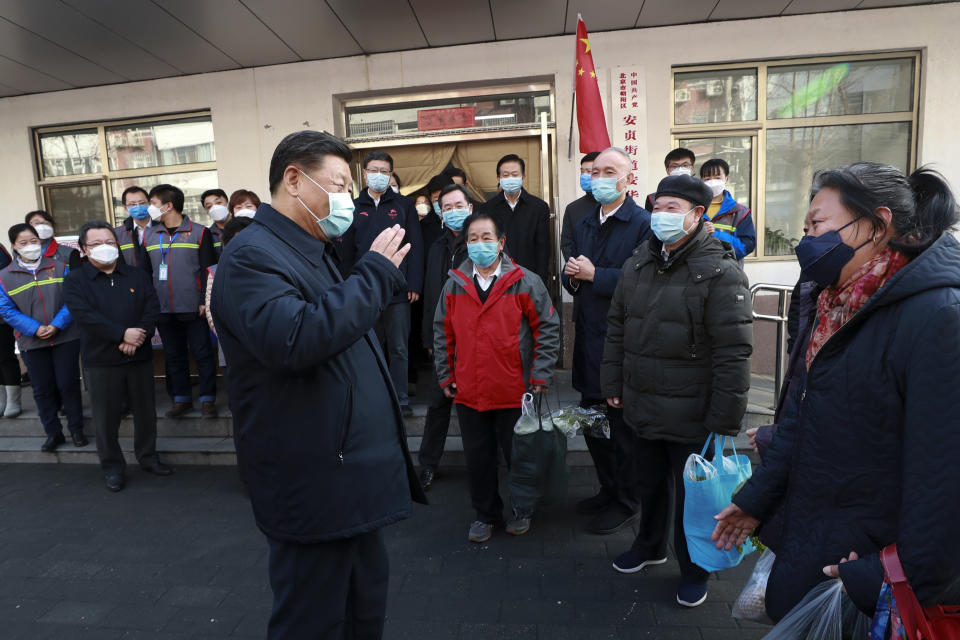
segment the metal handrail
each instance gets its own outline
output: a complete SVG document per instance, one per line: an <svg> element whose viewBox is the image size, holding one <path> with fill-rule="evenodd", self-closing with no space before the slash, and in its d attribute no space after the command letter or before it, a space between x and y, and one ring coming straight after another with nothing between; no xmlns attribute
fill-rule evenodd
<svg viewBox="0 0 960 640"><path fill-rule="evenodd" d="M752 316L754 320L774 322L777 324L777 344L774 401L774 408L776 408L779 400L780 391L785 375L787 363L787 347L788 297L793 291L794 286L774 284L759 283L750 287L751 301L751 308L755 307L755 301L757 294L761 292L774 293L778 294L778 310L777 315L762 314L752 310Z"/></svg>

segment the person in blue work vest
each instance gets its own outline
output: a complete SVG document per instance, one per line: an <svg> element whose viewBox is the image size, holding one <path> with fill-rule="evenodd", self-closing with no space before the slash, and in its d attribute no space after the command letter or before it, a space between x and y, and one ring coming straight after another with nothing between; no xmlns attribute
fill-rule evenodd
<svg viewBox="0 0 960 640"><path fill-rule="evenodd" d="M44 210L36 210L26 214L24 222L32 226L40 238L44 257L61 261L68 265L71 263L71 257L78 257L76 250L68 246L60 246L55 237L57 225L53 216Z"/></svg>
<svg viewBox="0 0 960 640"><path fill-rule="evenodd" d="M121 197L121 202L129 215L123 222L114 229L125 264L143 269L150 273L149 260L143 247L143 238L151 223L148 207L148 193L144 188L134 185L125 189Z"/></svg>
<svg viewBox="0 0 960 640"><path fill-rule="evenodd" d="M213 245L218 258L222 251L222 239L223 231L227 223L232 217L227 195L224 190L218 188L208 190L202 193L201 198L201 204L206 212L209 214L213 222L208 228L213 240Z"/></svg>
<svg viewBox="0 0 960 640"><path fill-rule="evenodd" d="M14 255L13 261L0 272L0 315L17 332L17 344L29 374L40 418L47 436L40 450L51 453L65 441L58 412L62 402L74 445L78 447L87 446L88 441L83 432L82 404L79 377L80 336L73 324L62 295L63 279L70 269L65 261L44 256L41 239L30 224L14 224L8 232Z"/></svg>
<svg viewBox="0 0 960 640"><path fill-rule="evenodd" d="M749 208L737 202L726 188L731 173L727 162L718 158L707 160L700 168L700 177L711 189L714 197L705 214L707 231L722 241L732 245L741 268L745 256L750 255L756 248L756 232Z"/></svg>
<svg viewBox="0 0 960 640"><path fill-rule="evenodd" d="M166 363L166 386L174 405L165 416L178 419L193 409L188 350L192 353L197 365L201 414L205 418L216 418L216 364L205 316L204 303L207 268L217 262L211 231L183 216L184 194L179 188L165 183L152 188L149 195L151 217L154 222L145 236L145 247L150 260L154 286L160 302L161 312L157 325L164 347Z"/></svg>

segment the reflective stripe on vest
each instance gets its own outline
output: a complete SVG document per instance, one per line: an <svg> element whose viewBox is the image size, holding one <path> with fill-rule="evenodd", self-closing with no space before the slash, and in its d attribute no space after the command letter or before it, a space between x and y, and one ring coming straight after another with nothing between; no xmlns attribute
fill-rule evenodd
<svg viewBox="0 0 960 640"><path fill-rule="evenodd" d="M62 284L64 280L61 276L44 280L38 280L29 282L6 293L11 297L12 297L34 287L52 284Z"/></svg>
<svg viewBox="0 0 960 640"><path fill-rule="evenodd" d="M736 236L737 231L736 227L731 225L721 224L717 223L713 223L715 228L715 229L724 231L729 233Z"/></svg>
<svg viewBox="0 0 960 640"><path fill-rule="evenodd" d="M203 233L206 228L191 221L184 215L184 220L173 239L163 226L149 227L144 237L145 248L152 265L154 286L157 292L162 313L196 313L199 306L203 304L199 251ZM167 281L159 281L159 269L165 258L167 266Z"/></svg>

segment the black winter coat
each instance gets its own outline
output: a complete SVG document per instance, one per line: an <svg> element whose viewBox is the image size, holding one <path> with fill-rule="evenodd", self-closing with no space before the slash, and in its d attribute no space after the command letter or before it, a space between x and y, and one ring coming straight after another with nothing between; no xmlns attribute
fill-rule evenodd
<svg viewBox="0 0 960 640"><path fill-rule="evenodd" d="M481 210L497 217L506 237L505 251L515 263L536 273L548 288L554 274L550 266L550 252L552 244L550 234L550 211L547 203L522 189L515 209L511 209L502 191L482 205Z"/></svg>
<svg viewBox="0 0 960 640"><path fill-rule="evenodd" d="M780 620L817 582L827 579L820 570L856 550L861 559L841 565L840 573L851 599L866 613L873 612L883 578L878 552L896 541L903 567L922 605L960 603L960 548L958 544L960 492L960 396L957 392L960 367L960 246L953 236L946 234L900 271L824 344L809 368L804 387L798 390L796 415L784 417L761 465L733 501L746 512L764 521L780 501L785 500L785 531L767 587L766 604L771 619Z"/></svg>
<svg viewBox="0 0 960 640"><path fill-rule="evenodd" d="M363 257L377 236L385 229L398 223L405 231L403 244L410 244L411 248L401 264L400 269L406 280L408 291L422 293L425 247L422 239L420 222L415 210L413 201L388 189L381 196L379 202L375 204L368 189L364 189L355 201L354 220L350 236L355 243L353 257ZM407 291L396 293L392 303L408 302Z"/></svg>
<svg viewBox="0 0 960 640"><path fill-rule="evenodd" d="M565 208L561 230L560 248L564 263L571 257L577 257L572 254L573 249L574 231L578 223L586 216L596 211L599 206L599 202L592 196L592 192L586 194L570 203Z"/></svg>
<svg viewBox="0 0 960 640"><path fill-rule="evenodd" d="M421 330L422 334L422 344L432 350L434 342L434 317L441 293L449 275L449 271L458 268L467 258L467 250L464 235L455 236L448 229L429 247L427 257L427 266L424 276L424 310Z"/></svg>
<svg viewBox="0 0 960 640"><path fill-rule="evenodd" d="M599 219L600 204L594 201L593 211L581 219L573 231L570 245L573 256L585 255L595 265L595 273L593 282L579 282L575 289L566 275L561 276L563 285L574 297L574 313L575 331L572 378L573 387L587 398L601 399L600 378L601 363L607 330L607 315L624 263L650 235L650 213L638 206L629 196L614 215L601 225Z"/></svg>
<svg viewBox="0 0 960 640"><path fill-rule="evenodd" d="M252 225L227 245L219 264L212 292L213 315L217 333L231 368L229 384L230 405L238 431L238 463L249 490L257 525L269 536L303 544L353 537L410 516L412 498L424 502L422 490L412 467L398 400L372 328L395 294L407 290L402 273L384 256L368 252L355 263L353 275L342 281L329 255L329 248L267 204L261 204Z"/></svg>
<svg viewBox="0 0 960 640"><path fill-rule="evenodd" d="M643 438L689 443L702 443L710 433L737 435L745 411L750 383L750 358L752 351L752 313L746 276L737 264L732 248L705 232L702 220L696 233L664 261L661 242L653 235L625 264L610 307L601 374L602 397L621 397L625 421Z"/></svg>

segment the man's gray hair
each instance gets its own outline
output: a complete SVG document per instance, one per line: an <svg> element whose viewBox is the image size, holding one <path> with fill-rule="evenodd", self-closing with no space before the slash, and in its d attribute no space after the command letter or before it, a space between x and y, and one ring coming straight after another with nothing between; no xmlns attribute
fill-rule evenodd
<svg viewBox="0 0 960 640"><path fill-rule="evenodd" d="M623 148L619 147L611 146L601 152L601 154L608 152L614 152L621 156L626 161L627 165L628 171L632 171L632 160L633 160L630 156Z"/></svg>

